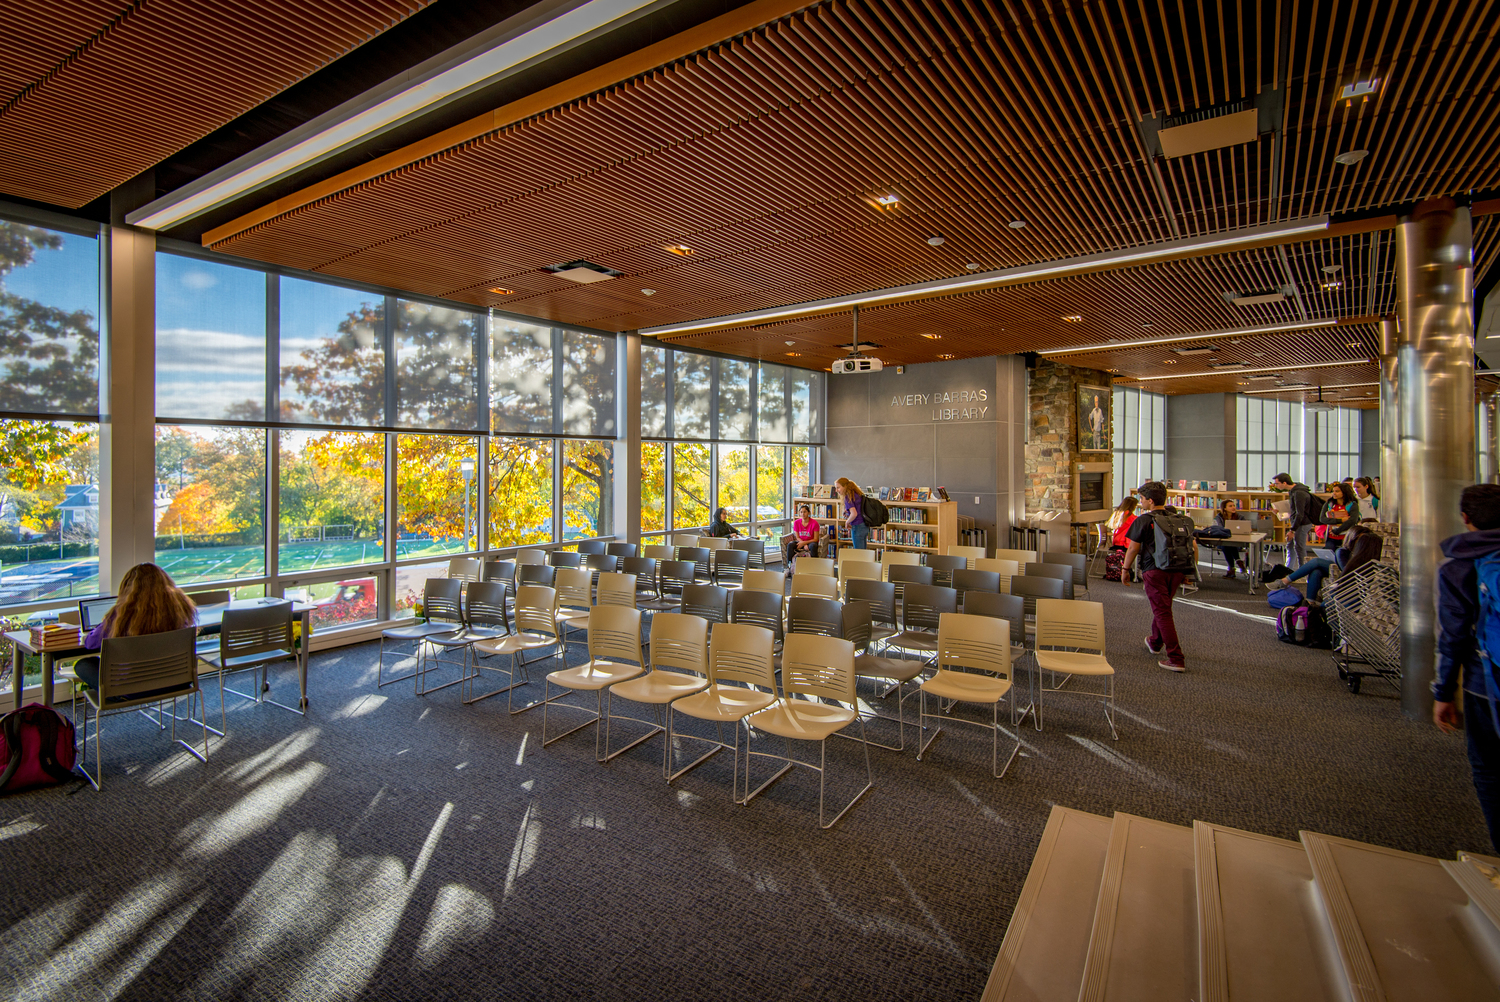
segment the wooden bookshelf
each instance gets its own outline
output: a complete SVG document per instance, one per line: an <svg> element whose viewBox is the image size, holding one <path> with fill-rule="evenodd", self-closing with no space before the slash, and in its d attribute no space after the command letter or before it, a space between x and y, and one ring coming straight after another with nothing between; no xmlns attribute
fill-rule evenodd
<svg viewBox="0 0 1500 1002"><path fill-rule="evenodd" d="M947 554L950 546L957 544L957 503L953 501L884 501L892 518L885 526L872 529L868 548L937 554ZM828 509L839 510L842 506L840 499L797 497L793 499L794 512L796 506L805 503L811 506L816 520L821 524L837 524L841 519L827 515ZM848 546L846 537L837 541L837 546ZM920 521L902 515L920 514ZM897 537L907 540L898 542Z"/></svg>
<svg viewBox="0 0 1500 1002"><path fill-rule="evenodd" d="M1168 504L1186 510L1216 510L1222 501L1228 499L1236 500L1242 512L1275 519L1272 541L1278 543L1285 542L1289 518L1271 509L1273 502L1287 499L1287 492L1260 490L1185 490L1168 487ZM1330 494L1314 492L1314 496L1325 500Z"/></svg>

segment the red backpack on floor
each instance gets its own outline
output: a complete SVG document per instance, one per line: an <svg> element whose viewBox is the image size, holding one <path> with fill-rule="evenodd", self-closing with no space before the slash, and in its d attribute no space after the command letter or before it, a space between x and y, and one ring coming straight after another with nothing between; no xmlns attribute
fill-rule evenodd
<svg viewBox="0 0 1500 1002"><path fill-rule="evenodd" d="M68 717L39 703L33 703L0 717L0 763L4 763L4 770L0 774L0 793L10 793L37 787L55 785L81 779L72 771L75 761L75 727Z"/></svg>

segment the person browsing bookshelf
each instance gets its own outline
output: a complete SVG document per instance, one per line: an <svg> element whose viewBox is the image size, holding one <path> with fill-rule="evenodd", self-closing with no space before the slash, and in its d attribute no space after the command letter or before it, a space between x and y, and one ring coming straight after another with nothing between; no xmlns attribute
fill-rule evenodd
<svg viewBox="0 0 1500 1002"><path fill-rule="evenodd" d="M849 479L840 477L836 482L835 488L843 503L841 523L850 530L851 546L856 549L866 549L869 535L869 530L863 518L862 509L864 496L860 488Z"/></svg>

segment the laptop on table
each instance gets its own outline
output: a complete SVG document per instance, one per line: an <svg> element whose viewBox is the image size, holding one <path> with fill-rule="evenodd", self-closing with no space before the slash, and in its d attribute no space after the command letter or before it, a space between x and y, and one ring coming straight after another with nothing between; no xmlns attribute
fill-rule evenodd
<svg viewBox="0 0 1500 1002"><path fill-rule="evenodd" d="M80 600L78 604L80 620L80 626L85 636L101 623L118 601L118 596L106 596L97 598Z"/></svg>

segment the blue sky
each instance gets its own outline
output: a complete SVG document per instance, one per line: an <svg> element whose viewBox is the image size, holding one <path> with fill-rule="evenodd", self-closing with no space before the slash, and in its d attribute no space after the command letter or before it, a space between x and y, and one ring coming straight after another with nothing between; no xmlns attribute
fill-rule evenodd
<svg viewBox="0 0 1500 1002"><path fill-rule="evenodd" d="M35 252L33 263L4 275L4 287L12 294L70 311L83 310L97 318L99 311L99 241L95 238L58 232L64 244L59 250L42 249Z"/></svg>

